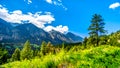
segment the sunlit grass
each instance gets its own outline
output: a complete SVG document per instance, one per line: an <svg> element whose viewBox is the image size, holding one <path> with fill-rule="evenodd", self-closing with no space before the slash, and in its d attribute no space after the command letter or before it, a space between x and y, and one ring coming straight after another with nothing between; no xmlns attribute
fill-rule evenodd
<svg viewBox="0 0 120 68"><path fill-rule="evenodd" d="M6 68L64 68L62 67L67 68L107 68L105 67L112 68L118 68L120 65L120 48L118 47L106 45L103 46L101 46L93 48L82 50L80 50L73 48L69 51L67 51L63 49L60 49L62 50L58 53L56 54L49 54L45 56L40 57L42 58L37 58L30 60L17 61L10 63L8 63L4 65L1 65Z"/></svg>

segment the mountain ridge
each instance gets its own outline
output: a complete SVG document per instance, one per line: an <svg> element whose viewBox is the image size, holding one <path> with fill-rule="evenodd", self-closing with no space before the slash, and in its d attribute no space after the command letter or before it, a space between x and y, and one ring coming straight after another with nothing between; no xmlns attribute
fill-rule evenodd
<svg viewBox="0 0 120 68"><path fill-rule="evenodd" d="M6 43L23 43L27 40L31 40L29 41L33 44L41 44L42 42L43 41L50 42L54 44L60 44L64 42L65 43L75 43L77 41L81 42L82 41L82 37L80 37L76 35L71 33L72 34L72 37L70 37L71 35L69 35L69 32L66 34L61 33L57 31L53 30L49 32L44 31L43 29L39 28L34 25L30 23L20 24L15 24L15 25L5 21L1 19L0 20L0 42L3 43L1 42Z"/></svg>

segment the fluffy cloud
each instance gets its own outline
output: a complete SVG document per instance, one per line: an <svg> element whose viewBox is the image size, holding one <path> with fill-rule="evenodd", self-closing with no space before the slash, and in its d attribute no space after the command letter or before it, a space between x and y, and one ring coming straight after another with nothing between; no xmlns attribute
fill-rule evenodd
<svg viewBox="0 0 120 68"><path fill-rule="evenodd" d="M18 23L22 24L27 21L27 23L31 23L35 25L40 28L42 28L47 31L49 31L53 29L62 33L66 32L67 30L68 32L68 27L67 26L63 26L61 25L56 27L50 26L45 27L44 25L47 24L51 24L53 20L54 22L55 20L55 19L53 15L49 12L45 12L45 14L42 14L42 12L37 12L33 14L33 13L28 12L27 14L23 14L21 10L16 10L12 12L9 12L6 8L1 5L0 6L0 18L8 22L14 23Z"/></svg>
<svg viewBox="0 0 120 68"><path fill-rule="evenodd" d="M120 3L118 2L112 4L108 7L111 9L114 9L118 7L120 7Z"/></svg>
<svg viewBox="0 0 120 68"><path fill-rule="evenodd" d="M60 25L55 27L51 26L48 26L44 28L44 30L49 32L49 31L53 30L58 31L62 33L68 32L68 28L69 27Z"/></svg>
<svg viewBox="0 0 120 68"><path fill-rule="evenodd" d="M10 12L5 8L1 6L0 9L0 18L1 18L9 22L16 23L23 23L23 21L28 21L28 22L33 24L40 28L43 28L44 26L44 24L49 24L53 21L55 21L54 17L51 15L50 16L50 12L48 15L48 13L44 15L41 15L42 12L37 12L34 14L30 13L30 12L27 14L23 14L21 10L16 10L12 12Z"/></svg>
<svg viewBox="0 0 120 68"><path fill-rule="evenodd" d="M22 13L22 11L18 10L14 11L11 13L16 14L21 15Z"/></svg>

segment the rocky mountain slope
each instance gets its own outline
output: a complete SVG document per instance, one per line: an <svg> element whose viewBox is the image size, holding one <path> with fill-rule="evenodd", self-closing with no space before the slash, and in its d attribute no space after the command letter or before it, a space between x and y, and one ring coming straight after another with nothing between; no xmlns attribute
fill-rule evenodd
<svg viewBox="0 0 120 68"><path fill-rule="evenodd" d="M66 34L61 33L54 30L53 30L49 32L44 31L43 29L39 28L34 25L30 23L22 24L15 24L15 25L5 21L1 19L0 20L0 42L3 43L23 43L27 40L31 40L29 41L33 44L41 44L42 41L50 42L49 41L54 44L60 44L64 42L65 43L71 43L80 42L82 41L82 37L76 35L70 32L69 32Z"/></svg>

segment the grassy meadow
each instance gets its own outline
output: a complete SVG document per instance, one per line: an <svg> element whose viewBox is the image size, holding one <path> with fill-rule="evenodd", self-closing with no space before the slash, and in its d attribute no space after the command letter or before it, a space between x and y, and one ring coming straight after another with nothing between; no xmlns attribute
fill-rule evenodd
<svg viewBox="0 0 120 68"><path fill-rule="evenodd" d="M77 49L80 47L74 47L72 48L68 51L64 50L66 49L61 49L59 53L55 54L50 54L43 56L39 57L35 57L34 59L29 60L17 61L8 63L0 66L0 67L11 68L119 68L120 66L120 47L107 45L104 45L100 46L92 48L92 47L88 49L83 49L85 50Z"/></svg>

